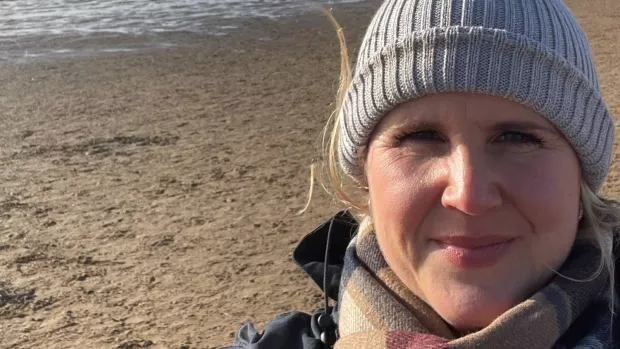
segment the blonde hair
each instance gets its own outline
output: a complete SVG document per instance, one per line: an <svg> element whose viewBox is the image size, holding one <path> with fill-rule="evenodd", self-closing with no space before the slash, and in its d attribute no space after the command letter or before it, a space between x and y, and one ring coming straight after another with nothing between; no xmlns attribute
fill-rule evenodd
<svg viewBox="0 0 620 349"><path fill-rule="evenodd" d="M352 70L343 29L329 10L323 10L337 31L340 47L340 72L339 85L335 107L324 127L320 141L321 163L312 165L310 190L306 207L299 212L305 211L309 206L312 196L314 178L316 174L323 189L342 206L350 211L362 225L371 229L371 222L367 195L368 189L364 184L353 181L349 176L345 174L340 165L337 151L341 126L341 111L343 102L352 77ZM580 221L577 238L591 243L601 251L601 259L596 273L586 280L574 280L584 282L596 278L605 268L609 275L610 293L610 306L613 313L614 307L614 274L615 263L613 254L615 241L620 237L620 206L618 202L601 198L582 180L580 187L580 199L583 216ZM359 158L363 165L366 156L364 152ZM318 165L319 171L315 173Z"/></svg>
<svg viewBox="0 0 620 349"><path fill-rule="evenodd" d="M613 313L615 306L615 293L614 289L615 285L615 260L614 251L620 247L614 245L620 241L620 206L617 201L604 199L595 194L586 183L582 181L580 198L583 212L583 217L579 224L579 229L578 238L588 240L600 250L601 254L601 258L595 277L606 268L609 275L610 293L610 307Z"/></svg>

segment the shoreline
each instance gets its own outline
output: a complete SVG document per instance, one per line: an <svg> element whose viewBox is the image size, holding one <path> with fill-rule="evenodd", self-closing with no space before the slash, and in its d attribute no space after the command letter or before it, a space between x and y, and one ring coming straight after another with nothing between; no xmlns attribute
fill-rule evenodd
<svg viewBox="0 0 620 349"><path fill-rule="evenodd" d="M167 49L177 49L196 48L206 41L233 41L240 37L245 40L252 38L259 40L274 40L271 36L275 32L264 29L291 26L295 23L301 23L305 26L312 27L321 26L320 21L327 21L318 8L308 8L302 10L298 10L296 14L290 14L275 18L265 17L210 18L208 26L202 29L193 31L185 30L158 32L146 32L141 34L116 32L97 32L90 34L37 35L17 37L0 37L0 44L3 48L3 52L0 56L0 64L14 64L48 62L52 61L96 58L98 56L112 56L116 54L138 54L146 52L155 52ZM372 11L373 5L367 1L363 0L356 2L349 2L327 5L323 8L334 8L339 12L360 12L359 8L366 8Z"/></svg>

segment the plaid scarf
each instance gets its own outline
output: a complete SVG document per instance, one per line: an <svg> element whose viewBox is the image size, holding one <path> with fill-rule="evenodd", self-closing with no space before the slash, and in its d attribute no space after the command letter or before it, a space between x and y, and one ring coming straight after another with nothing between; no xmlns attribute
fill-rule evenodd
<svg viewBox="0 0 620 349"><path fill-rule="evenodd" d="M608 274L604 271L591 282L574 282L562 277L556 277L545 287L528 299L503 314L487 327L477 332L457 338L437 313L405 287L388 266L382 255L374 232L362 233L352 240L346 251L339 298L339 339L335 346L336 349L367 349L478 348L526 348L531 349L592 348L611 349L618 345L618 338L611 339L611 313L609 309L609 291ZM575 246L560 270L560 274L576 279L586 279L596 272L600 253L594 246L584 244ZM614 333L618 333L618 327L614 321Z"/></svg>

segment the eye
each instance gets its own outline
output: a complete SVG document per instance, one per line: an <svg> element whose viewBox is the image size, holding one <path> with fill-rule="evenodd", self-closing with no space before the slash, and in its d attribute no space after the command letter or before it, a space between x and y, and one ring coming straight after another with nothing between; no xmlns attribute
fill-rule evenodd
<svg viewBox="0 0 620 349"><path fill-rule="evenodd" d="M542 139L534 135L523 132L517 131L504 131L498 136L493 140L496 142L504 143L525 144L540 145L544 142Z"/></svg>
<svg viewBox="0 0 620 349"><path fill-rule="evenodd" d="M437 131L431 130L422 130L420 131L408 132L398 137L399 141L409 140L414 141L443 141L442 137Z"/></svg>

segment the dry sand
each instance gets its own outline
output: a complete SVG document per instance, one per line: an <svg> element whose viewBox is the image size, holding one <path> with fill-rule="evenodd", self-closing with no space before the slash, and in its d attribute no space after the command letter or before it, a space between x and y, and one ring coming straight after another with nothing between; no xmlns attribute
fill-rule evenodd
<svg viewBox="0 0 620 349"><path fill-rule="evenodd" d="M279 21L257 20L244 22L245 29L230 37L179 36L178 41L192 44L185 49L3 66L0 71L0 348L217 348L230 342L236 328L250 318L260 326L276 314L291 309L312 310L321 305L321 295L290 260L290 252L301 237L337 209L325 195L318 195L307 215L294 215L304 205L310 164L315 155L316 139L331 108L337 81L338 45L329 21L316 13ZM603 90L614 115L620 115L620 6L615 0L586 1L569 0L592 41ZM342 21L354 49L376 5L369 2L335 7L335 14ZM620 165L617 156L604 193L620 196Z"/></svg>

